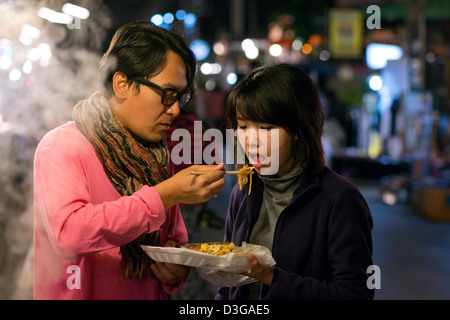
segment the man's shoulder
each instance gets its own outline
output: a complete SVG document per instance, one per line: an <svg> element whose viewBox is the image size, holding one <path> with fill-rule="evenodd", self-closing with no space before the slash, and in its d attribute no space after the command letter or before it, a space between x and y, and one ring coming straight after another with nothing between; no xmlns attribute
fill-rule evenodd
<svg viewBox="0 0 450 320"><path fill-rule="evenodd" d="M81 133L76 126L75 122L70 121L57 127L46 133L42 139L39 144L41 145L45 145L58 143L62 143L68 146L79 140L84 137Z"/></svg>
<svg viewBox="0 0 450 320"><path fill-rule="evenodd" d="M78 129L74 121L70 121L57 127L50 131L43 137L38 146L36 150L36 156L39 157L43 153L49 152L53 154L57 154L62 153L66 154L77 153L92 147L88 141L84 136Z"/></svg>

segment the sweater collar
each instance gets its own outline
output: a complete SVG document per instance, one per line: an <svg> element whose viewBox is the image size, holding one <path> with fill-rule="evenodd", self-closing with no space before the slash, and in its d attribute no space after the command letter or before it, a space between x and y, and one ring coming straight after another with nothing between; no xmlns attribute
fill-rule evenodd
<svg viewBox="0 0 450 320"><path fill-rule="evenodd" d="M323 171L318 175L312 175L305 173L302 174L301 180L299 184L294 191L292 201L290 202L294 201L302 195L307 191L314 190L320 188L320 177L324 175L329 170L326 166ZM264 184L262 180L258 174L254 174L252 178L253 178L252 185L252 189L250 197L253 199L255 205L256 205L255 201L258 202L258 199L262 199L263 192L264 188ZM248 194L248 189L246 191Z"/></svg>

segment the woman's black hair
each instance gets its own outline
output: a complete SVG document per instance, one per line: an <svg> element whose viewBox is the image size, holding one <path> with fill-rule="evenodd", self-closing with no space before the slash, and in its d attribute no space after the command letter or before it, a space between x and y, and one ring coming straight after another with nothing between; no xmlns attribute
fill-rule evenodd
<svg viewBox="0 0 450 320"><path fill-rule="evenodd" d="M268 123L285 128L294 137L296 157L295 161L301 161L305 172L312 174L319 174L323 169L325 165L322 142L322 138L324 119L324 113L317 87L306 73L296 66L285 64L276 64L257 68L237 83L230 93L227 100L225 117L229 128L237 129L237 115L247 120L258 123Z"/></svg>
<svg viewBox="0 0 450 320"><path fill-rule="evenodd" d="M104 96L109 97L113 94L112 79L116 72L121 72L127 76L128 82L131 86L134 78L148 78L160 73L165 66L167 51L172 51L179 55L185 64L188 87L194 93L194 81L196 70L196 60L193 53L186 44L183 38L177 34L160 27L158 27L147 21L136 21L124 25L117 30L113 37L108 50L104 55L100 63L99 72L100 91ZM138 90L140 85L135 83Z"/></svg>

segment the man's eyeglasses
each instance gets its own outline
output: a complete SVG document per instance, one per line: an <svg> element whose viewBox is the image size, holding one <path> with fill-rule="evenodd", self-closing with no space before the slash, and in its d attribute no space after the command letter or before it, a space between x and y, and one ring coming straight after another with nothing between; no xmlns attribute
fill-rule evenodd
<svg viewBox="0 0 450 320"><path fill-rule="evenodd" d="M181 92L174 88L165 88L161 87L146 79L142 78L134 78L133 81L140 84L145 85L154 89L156 89L162 92L162 96L161 101L164 106L169 107L173 105L178 100L179 107L182 108L189 102L192 96L192 92L190 90L186 90Z"/></svg>

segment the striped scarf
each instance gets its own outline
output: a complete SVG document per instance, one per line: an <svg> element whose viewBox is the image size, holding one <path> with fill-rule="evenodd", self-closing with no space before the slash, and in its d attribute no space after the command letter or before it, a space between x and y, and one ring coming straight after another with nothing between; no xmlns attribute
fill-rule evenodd
<svg viewBox="0 0 450 320"><path fill-rule="evenodd" d="M153 186L163 181L169 177L168 166L169 154L165 137L158 143L151 143L138 141L124 128L111 110L107 99L96 92L89 99L81 101L75 106L72 116L78 128L93 146L109 180L118 192L123 196L130 196L144 185ZM140 244L151 245L160 245L160 231L155 231L151 233L144 233L133 241L120 247L120 251L125 267L123 275L125 279L141 278L145 275L154 278L150 266L154 261L140 248Z"/></svg>

